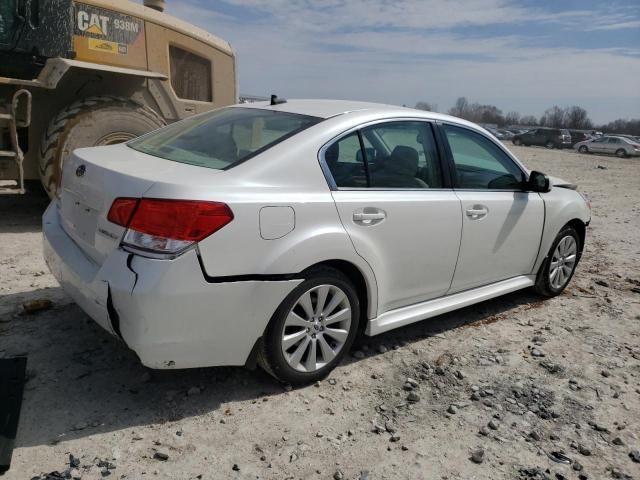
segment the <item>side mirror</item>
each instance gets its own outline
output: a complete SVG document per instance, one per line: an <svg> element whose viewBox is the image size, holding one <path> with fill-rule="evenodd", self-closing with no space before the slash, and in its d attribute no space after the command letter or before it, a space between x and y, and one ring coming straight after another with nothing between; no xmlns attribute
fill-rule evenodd
<svg viewBox="0 0 640 480"><path fill-rule="evenodd" d="M526 184L526 189L534 192L545 193L551 191L551 186L549 178L546 174L538 171L532 171Z"/></svg>

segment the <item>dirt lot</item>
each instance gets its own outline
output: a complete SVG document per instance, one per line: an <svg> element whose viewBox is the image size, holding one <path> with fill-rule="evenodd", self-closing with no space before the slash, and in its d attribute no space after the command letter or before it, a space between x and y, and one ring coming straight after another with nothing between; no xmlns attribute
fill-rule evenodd
<svg viewBox="0 0 640 480"><path fill-rule="evenodd" d="M63 293L46 269L40 253L40 218L46 199L0 197L0 357L28 354L28 376L16 449L8 479L63 478L43 475L55 471L81 478L177 479L250 478L491 479L640 478L640 348L640 159L626 160L514 146L513 151L531 167L578 183L593 202L593 216L583 260L571 285L562 296L544 302L526 290L377 337L363 339L351 355L328 379L310 387L290 390L259 371L251 372L237 367L148 373L124 346L93 324ZM52 309L29 315L17 314L22 302L46 298L53 301ZM417 394L418 402L406 402L410 390ZM572 463L558 463L562 458L561 451Z"/></svg>

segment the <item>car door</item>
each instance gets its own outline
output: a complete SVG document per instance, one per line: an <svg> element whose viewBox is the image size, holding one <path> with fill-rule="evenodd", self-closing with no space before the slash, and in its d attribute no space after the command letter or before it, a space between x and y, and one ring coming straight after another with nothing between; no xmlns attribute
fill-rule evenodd
<svg viewBox="0 0 640 480"><path fill-rule="evenodd" d="M342 222L352 241L357 253L367 261L374 271L378 288L378 314L441 296L450 288L460 244L462 219L459 200L451 188L444 183L441 159L435 144L433 128L428 121L400 120L375 123L347 133L323 149L320 154L325 170L329 172L333 197Z"/></svg>
<svg viewBox="0 0 640 480"><path fill-rule="evenodd" d="M589 143L588 147L590 151L598 153L602 153L606 152L606 147L607 137L603 137L596 139Z"/></svg>
<svg viewBox="0 0 640 480"><path fill-rule="evenodd" d="M604 145L605 147L605 152L609 154L615 154L615 153L618 149L623 148L622 141L621 139L614 137L609 137Z"/></svg>
<svg viewBox="0 0 640 480"><path fill-rule="evenodd" d="M522 186L527 174L504 150L488 137L470 129L445 123L441 125L450 155L450 165L454 172L455 192L461 201L463 229L459 257L449 294L531 273L540 245L544 219L544 203L539 194L523 191Z"/></svg>

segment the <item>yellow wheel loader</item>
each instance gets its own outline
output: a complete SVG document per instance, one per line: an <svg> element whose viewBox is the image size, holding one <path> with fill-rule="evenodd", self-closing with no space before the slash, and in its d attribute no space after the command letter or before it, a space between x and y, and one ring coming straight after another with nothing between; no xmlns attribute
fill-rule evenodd
<svg viewBox="0 0 640 480"><path fill-rule="evenodd" d="M143 5L124 0L0 0L0 180L14 180L16 190L24 192L25 181L39 179L49 195L54 197L59 187L60 172L65 160L75 148L123 142L167 124L192 115L237 102L235 55L229 44L213 35L164 13L164 0L146 0Z"/></svg>

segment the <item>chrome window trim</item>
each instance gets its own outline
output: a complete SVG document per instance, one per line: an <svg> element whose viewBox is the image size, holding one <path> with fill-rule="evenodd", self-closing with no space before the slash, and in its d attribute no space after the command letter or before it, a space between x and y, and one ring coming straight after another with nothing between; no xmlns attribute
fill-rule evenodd
<svg viewBox="0 0 640 480"><path fill-rule="evenodd" d="M506 148L501 142L497 142L490 136L481 131L476 130L467 126L448 121L439 121L438 124L441 127L448 125L464 129L481 136L488 140L501 150L515 165L522 173L525 181L528 181L530 173L528 169L509 151ZM508 189L468 188L456 188L452 188L457 191L471 191L476 192L483 191L492 192L496 191L505 192L524 192L525 190ZM450 156L450 161L455 169L455 161L453 157L448 140L446 137L446 132L442 131L446 141Z"/></svg>
<svg viewBox="0 0 640 480"><path fill-rule="evenodd" d="M393 118L378 119L363 123L349 129L333 137L322 145L318 152L318 160L323 173L331 191L429 191L452 191L452 188L396 188L390 187L386 188L374 187L376 188L365 187L361 188L357 187L338 187L328 166L325 159L325 151L336 142L355 132L357 132L365 128L379 124L406 121L429 123L432 129L436 150L437 151L437 140L435 131L437 122L433 119L420 117L391 117ZM440 163L441 170L444 168L445 159L441 159L438 151L438 159ZM444 182L444 172L441 171L442 179Z"/></svg>

